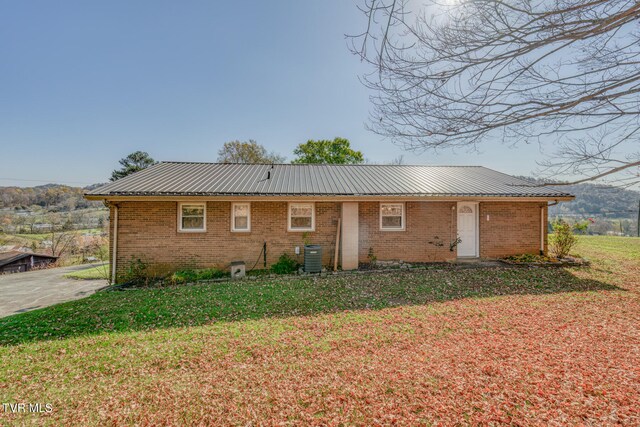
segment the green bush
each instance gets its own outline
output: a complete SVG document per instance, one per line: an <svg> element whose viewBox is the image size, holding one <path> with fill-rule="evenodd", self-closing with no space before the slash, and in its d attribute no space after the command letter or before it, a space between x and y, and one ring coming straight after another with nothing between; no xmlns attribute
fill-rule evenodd
<svg viewBox="0 0 640 427"><path fill-rule="evenodd" d="M208 268L210 269L198 270L199 274L198 280L210 280L223 278L230 277L230 272L226 272L222 270L215 268Z"/></svg>
<svg viewBox="0 0 640 427"><path fill-rule="evenodd" d="M292 274L296 272L298 268L298 262L289 255L284 252L279 258L278 262L271 266L271 271L276 274Z"/></svg>
<svg viewBox="0 0 640 427"><path fill-rule="evenodd" d="M377 258L372 247L370 247L368 251L368 253L367 257L371 266L374 267L376 266Z"/></svg>
<svg viewBox="0 0 640 427"><path fill-rule="evenodd" d="M586 220L584 221L578 222L573 225L574 230L579 234L587 234L587 230L590 223L590 222Z"/></svg>
<svg viewBox="0 0 640 427"><path fill-rule="evenodd" d="M549 247L551 252L555 257L560 258L566 257L577 242L577 239L573 232L573 227L565 221L561 219L559 219L552 222L554 234L549 237Z"/></svg>
<svg viewBox="0 0 640 427"><path fill-rule="evenodd" d="M124 277L119 278L119 282L135 284L136 285L144 285L148 284L149 280L148 273L148 265L143 261L139 258L132 257L130 261L123 276Z"/></svg>
<svg viewBox="0 0 640 427"><path fill-rule="evenodd" d="M227 277L228 275L227 273L219 269L215 268L210 268L206 269L199 269L195 270L191 269L186 269L177 271L171 275L170 280L172 283L177 284L191 283L200 281L217 279Z"/></svg>

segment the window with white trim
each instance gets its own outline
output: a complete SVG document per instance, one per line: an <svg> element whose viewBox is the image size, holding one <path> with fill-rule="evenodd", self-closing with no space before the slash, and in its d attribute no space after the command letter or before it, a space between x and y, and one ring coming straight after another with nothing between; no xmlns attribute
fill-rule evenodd
<svg viewBox="0 0 640 427"><path fill-rule="evenodd" d="M380 230L401 231L405 229L405 203L380 203Z"/></svg>
<svg viewBox="0 0 640 427"><path fill-rule="evenodd" d="M186 202L179 204L178 230L182 232L202 232L206 231L206 203L190 203Z"/></svg>
<svg viewBox="0 0 640 427"><path fill-rule="evenodd" d="M251 227L250 220L250 203L232 203L232 226L231 230L234 232L249 232Z"/></svg>
<svg viewBox="0 0 640 427"><path fill-rule="evenodd" d="M288 231L315 231L315 208L314 203L290 203L288 210Z"/></svg>

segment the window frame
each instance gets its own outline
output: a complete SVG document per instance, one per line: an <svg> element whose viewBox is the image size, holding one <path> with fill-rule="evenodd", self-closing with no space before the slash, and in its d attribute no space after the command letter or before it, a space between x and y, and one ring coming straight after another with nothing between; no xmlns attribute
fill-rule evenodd
<svg viewBox="0 0 640 427"><path fill-rule="evenodd" d="M316 227L316 223L315 202L289 202L287 208L287 230L290 232L315 232ZM311 205L312 210L311 217L311 228L292 228L292 219L291 210L294 205Z"/></svg>
<svg viewBox="0 0 640 427"><path fill-rule="evenodd" d="M231 205L231 232L238 233L246 233L251 232L251 202L233 202ZM248 207L247 214L247 229L237 229L235 226L235 205L245 205Z"/></svg>
<svg viewBox="0 0 640 427"><path fill-rule="evenodd" d="M207 230L207 202L178 202L178 232L183 233L205 233ZM183 228L182 224L183 216L183 206L199 206L203 207L203 228L199 229Z"/></svg>
<svg viewBox="0 0 640 427"><path fill-rule="evenodd" d="M406 202L379 202L379 225L381 231L406 231ZM382 211L384 205L396 205L401 206L402 211L401 212L401 227L388 227L383 226L383 216Z"/></svg>

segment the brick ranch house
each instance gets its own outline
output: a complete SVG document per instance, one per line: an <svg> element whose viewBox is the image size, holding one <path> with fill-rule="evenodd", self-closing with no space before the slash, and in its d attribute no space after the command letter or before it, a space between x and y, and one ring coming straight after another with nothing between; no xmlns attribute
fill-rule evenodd
<svg viewBox="0 0 640 427"><path fill-rule="evenodd" d="M249 269L258 259L257 268L262 268L261 250L266 242L268 264L274 263L285 252L302 261L304 242L321 245L323 249L323 265L333 266L336 253L341 269L355 269L372 254L379 260L403 260L409 262L433 262L464 258L493 258L525 253L545 253L547 248L547 208L549 203L571 200L574 196L553 188L533 186L526 181L482 167L466 166L235 164L163 162L119 180L88 192L85 198L104 201L110 208L110 241L112 281L122 276L133 259L142 259L152 270L169 272L178 268L227 267L234 261L244 261ZM341 229L338 247L336 251L338 223Z"/></svg>

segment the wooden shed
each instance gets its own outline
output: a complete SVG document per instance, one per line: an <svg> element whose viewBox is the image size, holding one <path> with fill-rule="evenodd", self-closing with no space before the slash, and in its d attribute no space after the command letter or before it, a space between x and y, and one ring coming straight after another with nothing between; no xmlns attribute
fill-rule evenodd
<svg viewBox="0 0 640 427"><path fill-rule="evenodd" d="M43 268L53 263L57 260L58 257L46 255L27 252L12 251L0 253L0 274L15 273L29 271L29 270Z"/></svg>

